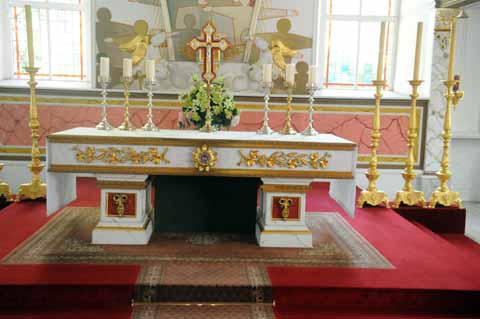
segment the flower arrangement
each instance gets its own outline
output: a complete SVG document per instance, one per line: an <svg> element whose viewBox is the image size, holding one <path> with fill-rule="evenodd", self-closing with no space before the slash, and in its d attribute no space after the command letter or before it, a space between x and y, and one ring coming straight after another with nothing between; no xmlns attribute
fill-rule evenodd
<svg viewBox="0 0 480 319"><path fill-rule="evenodd" d="M197 128L203 127L205 123L206 111L206 106L208 102L207 89L207 84L201 80L196 74L191 77L195 85L187 92L181 94L179 98L182 103L183 118L179 119L179 126L183 128L193 126ZM212 82L210 94L210 102L212 121L212 125L217 128L226 128L238 125L239 119L239 112L235 105L233 95L225 89L224 78L218 78Z"/></svg>

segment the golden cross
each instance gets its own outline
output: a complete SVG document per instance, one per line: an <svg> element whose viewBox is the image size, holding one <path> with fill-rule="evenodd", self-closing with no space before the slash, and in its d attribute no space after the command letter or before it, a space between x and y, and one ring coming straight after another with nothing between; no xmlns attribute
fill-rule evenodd
<svg viewBox="0 0 480 319"><path fill-rule="evenodd" d="M200 59L201 64L202 62L202 77L209 85L216 77L216 53L220 51L224 51L229 47L228 41L222 38L217 40L216 35L216 28L212 20L209 20L202 29L202 34L201 38L196 38L192 39L190 43L190 47L195 51L199 51Z"/></svg>

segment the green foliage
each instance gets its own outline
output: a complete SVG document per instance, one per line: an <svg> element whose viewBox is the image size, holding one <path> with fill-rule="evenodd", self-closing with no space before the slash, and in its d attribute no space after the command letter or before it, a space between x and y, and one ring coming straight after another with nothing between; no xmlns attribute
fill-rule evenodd
<svg viewBox="0 0 480 319"><path fill-rule="evenodd" d="M184 121L180 123L180 127L191 126L198 128L203 127L205 123L206 111L206 106L208 102L207 89L207 85L197 75L193 75L192 78L194 85L188 92L181 94L179 98L182 103L182 109L184 117ZM225 127L230 127L233 118L239 114L239 112L235 105L233 95L225 89L224 78L219 78L212 82L210 97L210 101L212 121L212 125L218 128Z"/></svg>

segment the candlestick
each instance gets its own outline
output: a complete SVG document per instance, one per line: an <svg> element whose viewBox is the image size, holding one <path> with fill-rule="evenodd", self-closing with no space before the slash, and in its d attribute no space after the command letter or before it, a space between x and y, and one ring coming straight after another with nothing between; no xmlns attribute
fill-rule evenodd
<svg viewBox="0 0 480 319"><path fill-rule="evenodd" d="M110 77L110 69L109 71L110 65L110 59L107 57L101 57L100 60L100 78L99 82L111 82L109 81Z"/></svg>
<svg viewBox="0 0 480 319"><path fill-rule="evenodd" d="M358 207L362 208L366 204L373 206L378 206L383 203L384 203L387 208L389 207L389 201L385 192L377 190L376 182L380 176L380 175L377 169L378 161L377 151L381 135L380 129L381 125L381 100L383 95L382 90L386 83L386 82L383 78L383 65L385 41L385 22L382 22L381 28L380 41L377 69L377 80L372 82L376 86L375 101L375 105L371 137L371 157L367 173L365 174L369 182L367 190L363 190L361 193L357 203Z"/></svg>
<svg viewBox="0 0 480 319"><path fill-rule="evenodd" d="M123 58L123 77L126 78L132 78L132 59L125 58L124 60Z"/></svg>
<svg viewBox="0 0 480 319"><path fill-rule="evenodd" d="M287 90L287 108L285 124L283 129L279 132L280 134L289 135L294 135L298 133L293 127L291 121L292 123L292 108L293 92L294 82L291 82L285 81L285 86Z"/></svg>
<svg viewBox="0 0 480 319"><path fill-rule="evenodd" d="M33 41L32 19L32 14L31 7L30 5L26 5L25 8L25 13L27 32L27 37L28 57L29 67L33 68L35 64L34 58Z"/></svg>
<svg viewBox="0 0 480 319"><path fill-rule="evenodd" d="M319 89L315 82L311 82L307 87L309 94L309 112L308 116L309 118L309 122L308 126L302 133L302 135L309 136L313 136L318 135L318 133L315 129L313 123L314 125L314 118L313 120L314 110L314 103L315 99L314 95L317 90Z"/></svg>
<svg viewBox="0 0 480 319"><path fill-rule="evenodd" d="M31 150L31 161L28 166L31 172L32 178L30 182L20 185L16 200L20 201L24 199L30 199L32 200L46 197L46 184L42 182L40 175L44 167L40 160L39 133L40 124L36 96L36 88L37 84L35 77L39 69L34 67L34 58L33 35L32 28L31 7L27 5L25 8L26 17L28 46L29 66L24 69L29 74L30 98L29 126L31 130L32 145Z"/></svg>
<svg viewBox="0 0 480 319"><path fill-rule="evenodd" d="M413 79L414 81L419 80L420 65L421 55L422 46L423 26L423 22L419 22L417 26L417 35L416 44L415 57L414 68Z"/></svg>
<svg viewBox="0 0 480 319"><path fill-rule="evenodd" d="M287 64L286 67L286 76L285 81L288 85L293 87L295 82L295 64Z"/></svg>
<svg viewBox="0 0 480 319"><path fill-rule="evenodd" d="M271 90L273 86L273 82L264 82L262 86L263 86L265 95L264 98L264 117L263 124L260 130L257 131L258 134L267 135L273 134L273 130L269 127L269 118L268 114L270 110L269 107L269 103ZM270 72L271 70L271 63L270 65Z"/></svg>
<svg viewBox="0 0 480 319"><path fill-rule="evenodd" d="M108 122L107 115L107 106L108 108L107 96L108 92L107 91L108 85L110 81L109 77L103 77L101 74L98 78L98 82L100 83L102 99L102 117L101 121L97 124L96 129L101 130L111 130L112 128L111 124Z"/></svg>
<svg viewBox="0 0 480 319"><path fill-rule="evenodd" d="M117 128L121 130L130 131L135 130L135 128L131 122L130 120L129 107L129 88L132 81L132 77L124 76L122 80L122 82L124 90L124 119L122 123L122 124ZM127 60L128 59L124 59L124 67L125 65L125 60ZM131 68L130 70L130 75L131 73ZM124 68L124 72L125 74L125 70Z"/></svg>
<svg viewBox="0 0 480 319"><path fill-rule="evenodd" d="M147 131L158 131L158 127L154 124L153 117L153 87L155 83L155 81L151 79L153 78L147 76L146 84L148 100L148 106L147 104L148 110L147 121L145 125L143 126L142 130Z"/></svg>
<svg viewBox="0 0 480 319"><path fill-rule="evenodd" d="M381 30L379 44L379 51L377 67L377 81L382 81L383 79L383 74L385 50L386 29L386 22L382 21L381 24Z"/></svg>
<svg viewBox="0 0 480 319"><path fill-rule="evenodd" d="M460 208L462 207L462 202L459 193L450 190L448 186L448 181L453 175L449 168L449 147L452 136L451 129L452 105L456 107L456 106L463 97L463 92L460 91L454 92L453 88L459 81L454 79L453 70L455 57L456 35L456 17L452 17L450 23L451 27L450 44L449 66L448 73L448 80L443 82L446 89L445 97L446 99L446 109L444 118L443 143L443 151L441 163L440 162L441 168L436 174L441 185L432 193L429 205L429 207L434 208L438 204L446 207L450 207L456 205Z"/></svg>
<svg viewBox="0 0 480 319"><path fill-rule="evenodd" d="M263 67L263 83L265 84L272 83L272 64L264 64Z"/></svg>

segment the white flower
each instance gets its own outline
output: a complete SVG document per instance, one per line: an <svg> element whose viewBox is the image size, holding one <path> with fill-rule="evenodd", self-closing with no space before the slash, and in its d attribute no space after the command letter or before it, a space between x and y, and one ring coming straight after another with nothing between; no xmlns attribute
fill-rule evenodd
<svg viewBox="0 0 480 319"><path fill-rule="evenodd" d="M240 117L241 116L237 115L236 116L235 115L231 121L231 125L230 125L231 127L235 127L239 125L240 121Z"/></svg>

